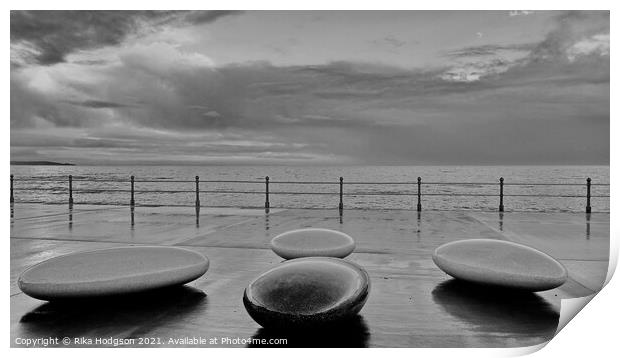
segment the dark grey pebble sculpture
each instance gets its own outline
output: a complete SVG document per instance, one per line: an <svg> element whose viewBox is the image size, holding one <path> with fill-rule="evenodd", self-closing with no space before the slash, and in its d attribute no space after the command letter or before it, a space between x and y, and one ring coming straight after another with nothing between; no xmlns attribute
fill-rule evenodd
<svg viewBox="0 0 620 358"><path fill-rule="evenodd" d="M243 303L248 313L257 323L266 328L282 329L311 327L341 322L356 316L367 300L370 288L370 280L367 272L358 265L341 259L324 257L310 257L286 261L260 275L244 290Z"/></svg>

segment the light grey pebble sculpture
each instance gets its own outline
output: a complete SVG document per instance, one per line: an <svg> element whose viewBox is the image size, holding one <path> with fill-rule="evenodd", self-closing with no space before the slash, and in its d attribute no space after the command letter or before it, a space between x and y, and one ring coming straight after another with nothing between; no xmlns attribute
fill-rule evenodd
<svg viewBox="0 0 620 358"><path fill-rule="evenodd" d="M544 291L560 286L567 281L567 271L563 265L552 257L534 248L512 242L492 239L471 239L447 243L437 248L432 257L435 264L446 273L454 278L480 284L485 284L529 291Z"/></svg>
<svg viewBox="0 0 620 358"><path fill-rule="evenodd" d="M285 259L292 259L296 258L317 256L343 258L354 252L355 244L352 237L342 232L328 229L318 228L306 228L286 232L274 237L271 242L271 248L276 254Z"/></svg>
<svg viewBox="0 0 620 358"><path fill-rule="evenodd" d="M30 267L21 274L18 280L18 286L26 294L32 297L44 300L79 298L126 294L184 284L200 277L208 270L209 260L198 252L176 247L142 246L129 246L74 253L55 257Z"/></svg>

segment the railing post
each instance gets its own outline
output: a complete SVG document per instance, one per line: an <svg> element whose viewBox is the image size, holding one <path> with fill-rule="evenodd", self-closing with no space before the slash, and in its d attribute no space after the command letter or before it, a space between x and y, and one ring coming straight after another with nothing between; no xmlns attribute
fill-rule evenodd
<svg viewBox="0 0 620 358"><path fill-rule="evenodd" d="M73 199L72 182L72 175L69 175L69 205L73 205Z"/></svg>
<svg viewBox="0 0 620 358"><path fill-rule="evenodd" d="M420 212L421 212L422 208L421 201L421 177L418 177L417 180L417 211Z"/></svg>
<svg viewBox="0 0 620 358"><path fill-rule="evenodd" d="M12 173L10 176L10 203L14 203L13 186L14 179L14 175Z"/></svg>
<svg viewBox="0 0 620 358"><path fill-rule="evenodd" d="M504 178L502 177L501 176L499 180L500 184L500 191L499 200L500 198L499 205L499 212L504 212L503 197Z"/></svg>
<svg viewBox="0 0 620 358"><path fill-rule="evenodd" d="M133 174L130 178L131 184L131 193L130 206L133 207L135 206L134 193L134 177Z"/></svg>
<svg viewBox="0 0 620 358"><path fill-rule="evenodd" d="M265 213L269 213L270 208L269 195L269 176L266 176L265 179Z"/></svg>
<svg viewBox="0 0 620 358"><path fill-rule="evenodd" d="M591 204L590 200L591 196L591 178L588 177L587 180L587 194L586 213L591 213Z"/></svg>
<svg viewBox="0 0 620 358"><path fill-rule="evenodd" d="M199 176L195 176L195 187L196 197L195 204L197 211L200 207L199 190Z"/></svg>
<svg viewBox="0 0 620 358"><path fill-rule="evenodd" d="M343 177L340 177L339 180L339 212L341 216L343 213Z"/></svg>

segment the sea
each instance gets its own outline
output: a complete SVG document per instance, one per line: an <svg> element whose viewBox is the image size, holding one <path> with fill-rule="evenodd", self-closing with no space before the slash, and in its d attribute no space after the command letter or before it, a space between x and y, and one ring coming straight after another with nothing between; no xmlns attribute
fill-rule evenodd
<svg viewBox="0 0 620 358"><path fill-rule="evenodd" d="M421 177L420 200L423 210L464 210L497 211L499 206L500 177L504 177L503 200L505 211L566 212L584 212L586 205L586 179L591 177L591 206L593 212L609 212L610 174L609 166L232 166L45 166L11 165L11 172L14 176L14 202L37 202L49 204L68 203L68 176L74 177L72 187L74 204L129 205L131 193L130 176L134 175L134 198L136 206L194 206L196 198L195 176L199 176L199 198L202 207L262 208L265 204L265 177L269 176L269 203L271 208L289 208L338 209L340 197L339 177L343 177L343 205L345 209L404 209L415 210L417 206L417 178Z"/></svg>

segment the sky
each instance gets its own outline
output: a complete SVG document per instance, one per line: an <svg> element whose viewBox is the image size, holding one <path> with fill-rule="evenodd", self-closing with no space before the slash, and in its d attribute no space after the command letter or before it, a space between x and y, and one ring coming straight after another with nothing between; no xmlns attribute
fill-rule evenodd
<svg viewBox="0 0 620 358"><path fill-rule="evenodd" d="M610 96L610 35L609 12L525 11L11 11L10 20L10 122L11 160L46 160L87 165L185 164L388 165L556 165L609 164Z"/></svg>

